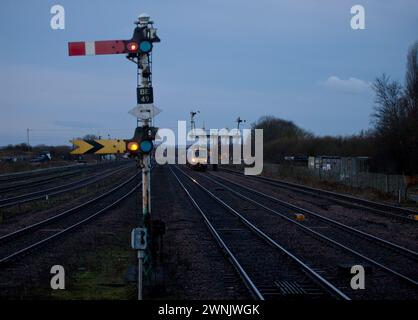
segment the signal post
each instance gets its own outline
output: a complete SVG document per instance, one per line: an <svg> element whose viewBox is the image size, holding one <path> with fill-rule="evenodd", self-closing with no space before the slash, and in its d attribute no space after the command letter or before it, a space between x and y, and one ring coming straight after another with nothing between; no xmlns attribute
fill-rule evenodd
<svg viewBox="0 0 418 320"><path fill-rule="evenodd" d="M150 245L152 241L151 214L151 156L154 146L155 135L158 129L152 126L153 117L161 111L154 104L152 81L152 54L153 44L160 41L157 35L157 31L153 26L153 22L147 14L141 14L135 22L135 28L132 38L128 40L95 41L83 42L69 42L68 47L70 56L76 56L110 54L126 54L128 59L136 64L137 68L137 105L128 112L137 118L137 126L132 139L120 140L74 140L73 144L79 147L73 150L71 154L84 154L88 153L105 154L128 152L130 157L137 160L142 170L142 221L141 226L132 230L131 237L131 246L138 251L138 299L142 300L142 276L150 271L152 266Z"/></svg>

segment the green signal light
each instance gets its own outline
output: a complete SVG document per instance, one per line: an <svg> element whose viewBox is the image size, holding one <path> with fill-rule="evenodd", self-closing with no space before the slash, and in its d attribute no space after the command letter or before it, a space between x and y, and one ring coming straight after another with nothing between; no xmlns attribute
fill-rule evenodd
<svg viewBox="0 0 418 320"><path fill-rule="evenodd" d="M142 41L139 45L139 49L141 52L146 53L150 52L152 49L152 43L149 41Z"/></svg>
<svg viewBox="0 0 418 320"><path fill-rule="evenodd" d="M140 144L140 149L142 153L149 153L151 152L153 148L153 144L152 141L148 140L142 140Z"/></svg>

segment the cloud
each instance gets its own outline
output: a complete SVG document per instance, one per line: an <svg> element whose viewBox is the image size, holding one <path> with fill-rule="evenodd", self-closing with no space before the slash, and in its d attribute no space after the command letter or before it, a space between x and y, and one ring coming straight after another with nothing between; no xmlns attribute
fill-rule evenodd
<svg viewBox="0 0 418 320"><path fill-rule="evenodd" d="M371 83L357 78L351 77L346 80L345 79L341 79L337 76L331 76L325 81L319 82L319 85L328 89L340 91L348 93L360 93L369 91Z"/></svg>

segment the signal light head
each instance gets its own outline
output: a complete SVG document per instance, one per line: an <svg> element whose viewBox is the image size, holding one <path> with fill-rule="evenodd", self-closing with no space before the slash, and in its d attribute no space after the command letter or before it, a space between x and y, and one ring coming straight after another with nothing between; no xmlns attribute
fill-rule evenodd
<svg viewBox="0 0 418 320"><path fill-rule="evenodd" d="M127 48L129 52L137 52L138 50L138 44L135 42L130 42L129 44L128 42Z"/></svg>
<svg viewBox="0 0 418 320"><path fill-rule="evenodd" d="M144 40L146 41L142 41L139 45L139 48L142 53L149 53L152 49L152 43L150 41Z"/></svg>
<svg viewBox="0 0 418 320"><path fill-rule="evenodd" d="M147 154L151 152L153 148L153 144L151 140L142 140L140 144L140 151L143 153Z"/></svg>
<svg viewBox="0 0 418 320"><path fill-rule="evenodd" d="M131 152L138 152L139 150L139 144L136 142L129 142L127 146L127 149Z"/></svg>

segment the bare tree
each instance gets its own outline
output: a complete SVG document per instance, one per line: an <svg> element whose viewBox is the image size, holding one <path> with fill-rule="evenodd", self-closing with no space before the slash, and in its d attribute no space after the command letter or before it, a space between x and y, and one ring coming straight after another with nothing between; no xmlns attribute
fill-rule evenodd
<svg viewBox="0 0 418 320"><path fill-rule="evenodd" d="M401 102L403 93L402 87L397 81L391 81L389 77L384 74L381 77L376 79L372 86L376 94L374 112L373 116L376 130L378 134L384 135L388 133L392 135L394 131L398 131L401 121L403 111L401 106Z"/></svg>
<svg viewBox="0 0 418 320"><path fill-rule="evenodd" d="M405 80L405 106L406 110L405 137L405 143L409 149L409 152L406 165L409 169L408 171L415 174L418 174L418 60L418 42L416 42L410 47L407 58L407 68Z"/></svg>
<svg viewBox="0 0 418 320"><path fill-rule="evenodd" d="M409 111L416 111L418 107L418 48L418 42L415 42L410 48L408 53L407 60L407 70L405 80L405 94L407 98L408 104L408 108L412 110Z"/></svg>
<svg viewBox="0 0 418 320"><path fill-rule="evenodd" d="M385 74L374 82L373 87L376 94L375 103L375 110L373 117L375 128L375 132L380 151L377 156L383 157L388 165L386 169L400 173L413 174L418 172L418 105L417 101L418 93L418 68L417 64L418 42L409 49L407 57L407 69L404 89L397 81L391 81Z"/></svg>

